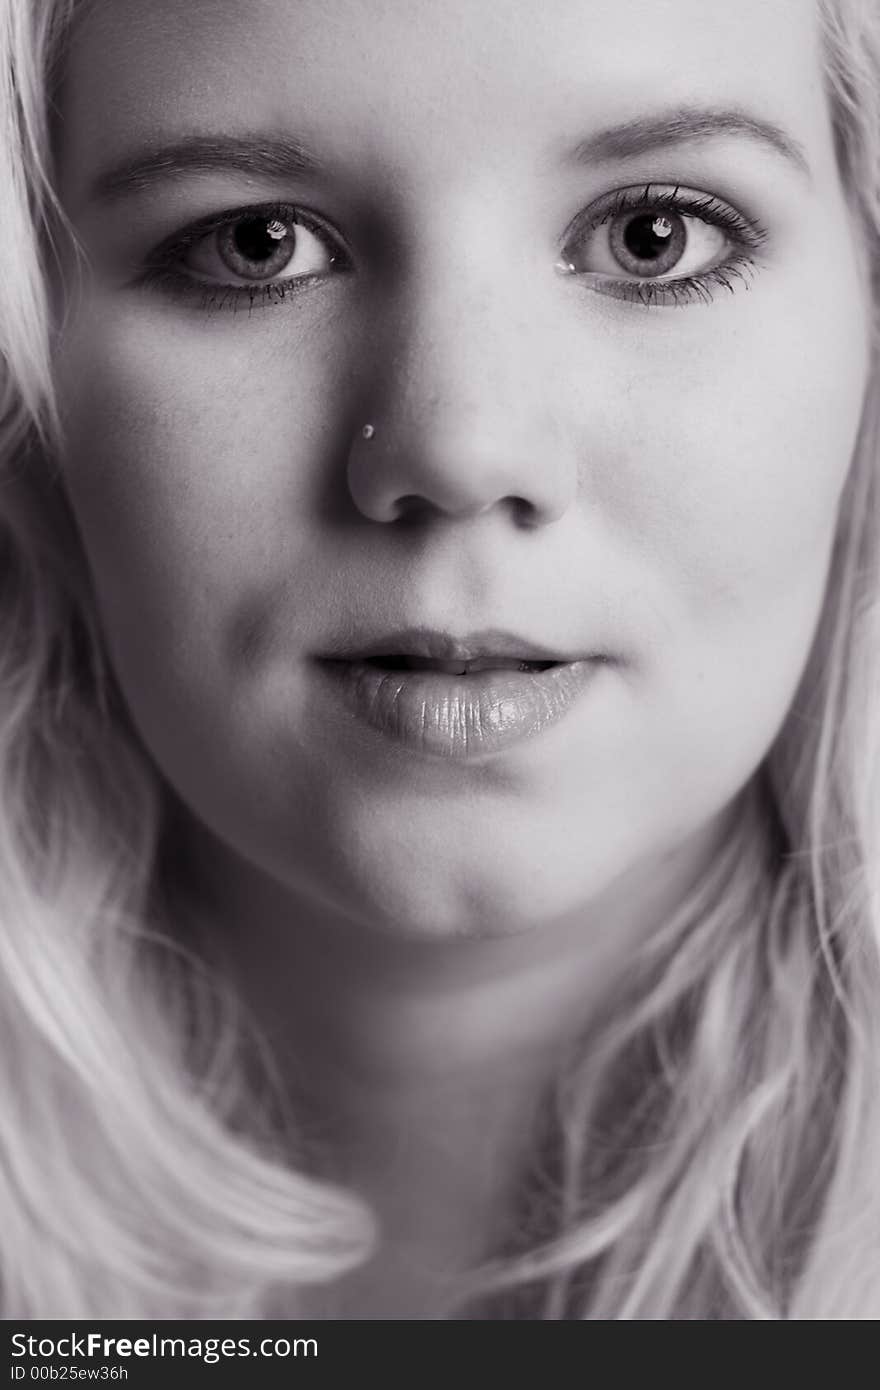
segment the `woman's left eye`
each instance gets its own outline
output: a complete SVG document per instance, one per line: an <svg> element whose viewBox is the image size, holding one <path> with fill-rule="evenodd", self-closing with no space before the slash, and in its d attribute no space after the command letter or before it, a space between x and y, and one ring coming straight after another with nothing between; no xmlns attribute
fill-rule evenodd
<svg viewBox="0 0 880 1390"><path fill-rule="evenodd" d="M582 240L572 262L576 270L614 277L623 274L640 278L659 278L675 274L682 277L702 273L723 262L730 246L729 238L723 230L696 217L669 210L649 209L619 213L596 228Z"/></svg>
<svg viewBox="0 0 880 1390"><path fill-rule="evenodd" d="M667 189L650 186L623 190L581 214L566 235L559 269L583 277L598 290L644 304L659 302L685 303L692 298L708 301L716 285L731 289L755 268L755 256L768 235L761 226L716 198L676 187Z"/></svg>

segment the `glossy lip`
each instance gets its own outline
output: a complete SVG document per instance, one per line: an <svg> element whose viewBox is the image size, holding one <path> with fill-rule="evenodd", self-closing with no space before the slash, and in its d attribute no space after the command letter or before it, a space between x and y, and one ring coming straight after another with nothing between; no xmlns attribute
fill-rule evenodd
<svg viewBox="0 0 880 1390"><path fill-rule="evenodd" d="M321 653L316 663L323 679L350 712L373 729L413 751L449 759L470 760L496 754L534 736L561 720L611 657L598 653L580 656L557 652L513 633L495 629L456 636L424 628L408 628ZM511 669L492 669L461 675L421 670L386 670L367 664L371 658L408 656L447 662L498 659L558 663L543 671L523 672Z"/></svg>

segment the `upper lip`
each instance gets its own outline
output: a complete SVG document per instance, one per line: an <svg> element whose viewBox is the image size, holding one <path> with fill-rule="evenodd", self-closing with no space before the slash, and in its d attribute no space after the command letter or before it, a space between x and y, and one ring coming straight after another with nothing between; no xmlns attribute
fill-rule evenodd
<svg viewBox="0 0 880 1390"><path fill-rule="evenodd" d="M450 662L466 662L489 658L508 658L526 661L562 663L585 659L583 654L575 655L546 647L525 636L501 629L490 629L455 635L433 629L414 627L389 632L363 642L342 638L320 654L323 660L359 661L394 655Z"/></svg>

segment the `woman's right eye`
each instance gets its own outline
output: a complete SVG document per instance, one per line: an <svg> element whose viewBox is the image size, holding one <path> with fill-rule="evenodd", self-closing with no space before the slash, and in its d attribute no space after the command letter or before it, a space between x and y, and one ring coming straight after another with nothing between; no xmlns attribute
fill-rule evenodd
<svg viewBox="0 0 880 1390"><path fill-rule="evenodd" d="M183 297L191 291L201 295L205 307L234 306L243 296L252 307L259 302L276 302L294 290L308 286L350 266L349 258L340 238L314 218L291 206L251 207L197 224L163 243L150 257L139 284L162 286Z"/></svg>
<svg viewBox="0 0 880 1390"><path fill-rule="evenodd" d="M298 214L279 215L275 212L253 211L217 227L188 246L177 264L213 283L264 284L282 275L287 279L318 276L329 273L339 259L339 248L332 243L328 234L300 219Z"/></svg>

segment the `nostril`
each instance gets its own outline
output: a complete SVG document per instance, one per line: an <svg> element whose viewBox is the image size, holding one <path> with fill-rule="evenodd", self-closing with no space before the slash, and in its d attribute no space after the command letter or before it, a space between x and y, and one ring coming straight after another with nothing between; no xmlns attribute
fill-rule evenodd
<svg viewBox="0 0 880 1390"><path fill-rule="evenodd" d="M389 509L388 520L398 523L409 523L416 524L441 514L450 519L461 519L485 514L498 504L491 502L484 505L474 505L457 508L450 505L439 504L427 497L417 494L407 494L395 500ZM521 496L503 499L500 505L508 509L516 525L522 528L533 528L541 524L540 510Z"/></svg>
<svg viewBox="0 0 880 1390"><path fill-rule="evenodd" d="M406 521L418 521L427 513L435 509L425 497L414 494L407 494L397 500L395 507L395 520Z"/></svg>
<svg viewBox="0 0 880 1390"><path fill-rule="evenodd" d="M509 507L515 523L523 529L533 529L541 525L542 518L539 509L525 498L515 496L509 499Z"/></svg>

